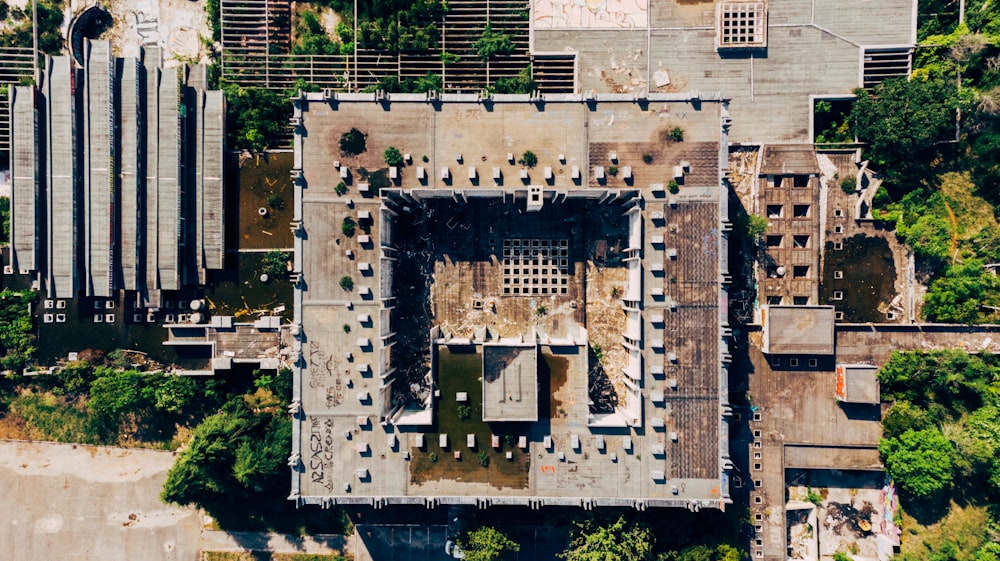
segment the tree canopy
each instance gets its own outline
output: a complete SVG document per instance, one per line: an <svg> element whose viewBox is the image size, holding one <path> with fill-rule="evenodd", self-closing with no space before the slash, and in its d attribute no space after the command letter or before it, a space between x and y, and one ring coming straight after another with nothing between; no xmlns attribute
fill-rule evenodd
<svg viewBox="0 0 1000 561"><path fill-rule="evenodd" d="M509 559L511 554L520 551L520 545L512 540L504 533L490 526L484 526L471 531L458 540L458 545L464 553L466 561L501 561L505 559Z"/></svg>
<svg viewBox="0 0 1000 561"><path fill-rule="evenodd" d="M652 532L643 525L626 522L625 517L619 517L615 522L608 524L599 524L591 520L576 523L577 528L572 537L569 546L559 557L568 561L607 561L611 560L630 561L647 561L652 559L654 543Z"/></svg>
<svg viewBox="0 0 1000 561"><path fill-rule="evenodd" d="M224 87L227 106L226 119L226 127L227 145L231 148L241 150L262 151L276 143L287 133L289 120L292 112L292 105L288 96L284 93L262 88L244 88L230 83Z"/></svg>
<svg viewBox="0 0 1000 561"><path fill-rule="evenodd" d="M879 445L879 450L884 458L887 471L903 489L918 498L931 498L950 488L953 481L951 442L937 429L926 429L918 431L909 430L897 437L882 440Z"/></svg>
<svg viewBox="0 0 1000 561"><path fill-rule="evenodd" d="M851 127L858 139L869 144L864 153L877 169L899 188L904 190L910 187L909 183L918 182L927 171L927 157L938 142L954 137L955 125L955 110L959 104L954 85L943 80L908 80L901 78L893 78L882 83L870 94L862 89L856 90L857 98L850 115Z"/></svg>

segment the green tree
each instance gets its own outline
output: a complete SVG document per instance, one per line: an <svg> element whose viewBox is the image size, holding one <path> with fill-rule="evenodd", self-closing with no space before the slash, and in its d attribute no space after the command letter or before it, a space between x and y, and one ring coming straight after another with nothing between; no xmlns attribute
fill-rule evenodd
<svg viewBox="0 0 1000 561"><path fill-rule="evenodd" d="M458 540L458 545L465 554L466 561L499 561L510 558L511 554L520 551L520 545L512 540L504 533L492 527L486 526L469 532Z"/></svg>
<svg viewBox="0 0 1000 561"><path fill-rule="evenodd" d="M327 33L317 13L311 10L303 10L294 29L295 36L292 47L292 54L319 55L333 55L340 54L341 47L334 42Z"/></svg>
<svg viewBox="0 0 1000 561"><path fill-rule="evenodd" d="M626 522L624 517L620 517L611 524L601 525L591 520L575 522L576 528L571 538L569 547L558 556L570 561L602 561L614 559L620 561L644 561L652 559L654 540L651 530L642 525Z"/></svg>
<svg viewBox="0 0 1000 561"><path fill-rule="evenodd" d="M983 267L983 262L975 258L962 264L949 267L943 275L931 282L926 295L923 313L929 321L951 323L980 323L985 320L979 312L984 304L992 304L1000 281Z"/></svg>
<svg viewBox="0 0 1000 561"><path fill-rule="evenodd" d="M879 449L889 474L906 492L919 499L931 498L950 488L953 482L952 445L938 429L926 429L919 431L908 430L899 436L880 440Z"/></svg>
<svg viewBox="0 0 1000 561"><path fill-rule="evenodd" d="M283 93L263 88L244 88L229 83L224 89L227 104L226 121L227 146L240 150L262 151L280 139L286 133L292 109L291 102Z"/></svg>
<svg viewBox="0 0 1000 561"><path fill-rule="evenodd" d="M853 133L860 141L868 143L865 153L877 170L900 188L909 187L908 182L917 183L927 172L926 163L938 142L954 136L955 124L955 110L958 104L954 83L943 80L908 80L904 78L892 78L877 86L872 95L861 89L856 90L857 99L849 116Z"/></svg>
<svg viewBox="0 0 1000 561"><path fill-rule="evenodd" d="M508 35L493 31L491 24L487 23L486 27L480 38L476 40L473 46L475 48L480 59L486 61L496 57L500 57L512 54L516 51L516 46Z"/></svg>
<svg viewBox="0 0 1000 561"><path fill-rule="evenodd" d="M536 155L530 150L526 151L518 161L520 165L530 168L532 168L537 165L538 159Z"/></svg>
<svg viewBox="0 0 1000 561"><path fill-rule="evenodd" d="M385 161L388 166L397 167L402 166L403 162L403 156L397 148L390 146L384 152L383 156Z"/></svg>
<svg viewBox="0 0 1000 561"><path fill-rule="evenodd" d="M34 292L28 291L17 292L4 288L0 293L0 357L0 365L6 369L19 369L26 365L35 351L35 336L33 332L33 324L30 312L30 306L36 296Z"/></svg>

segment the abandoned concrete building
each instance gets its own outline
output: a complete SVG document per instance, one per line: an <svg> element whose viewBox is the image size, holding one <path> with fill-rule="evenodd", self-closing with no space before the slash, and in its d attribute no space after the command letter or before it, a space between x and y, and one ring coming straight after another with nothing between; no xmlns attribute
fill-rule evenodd
<svg viewBox="0 0 1000 561"><path fill-rule="evenodd" d="M141 58L114 58L109 41L86 41L83 68L77 68L70 56L46 57L40 86L12 86L11 104L12 238L11 262L5 273L31 275L34 287L48 298L69 299L79 296L110 298L119 290L134 291L141 306L157 307L163 292L204 283L207 270L223 268L223 211L224 101L221 91L208 91L204 66L163 69L158 49L145 49Z"/></svg>
<svg viewBox="0 0 1000 561"><path fill-rule="evenodd" d="M727 166L727 108L721 100L654 96L643 106L628 96L510 96L338 94L306 93L295 100L295 321L295 369L292 498L300 504L490 504L722 508L729 502L727 261L728 201L722 173ZM669 140L669 130L679 126L686 130L683 142Z"/></svg>

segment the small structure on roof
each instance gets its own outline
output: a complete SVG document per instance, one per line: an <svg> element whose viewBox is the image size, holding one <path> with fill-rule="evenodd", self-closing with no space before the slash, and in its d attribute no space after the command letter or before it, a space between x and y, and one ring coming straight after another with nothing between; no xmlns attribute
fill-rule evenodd
<svg viewBox="0 0 1000 561"><path fill-rule="evenodd" d="M880 404L880 390L877 375L878 368L873 365L861 364L837 364L836 369L836 396L838 401L849 403Z"/></svg>
<svg viewBox="0 0 1000 561"><path fill-rule="evenodd" d="M818 355L827 356L834 354L835 340L834 332L835 312L834 306L784 306L770 305L763 307L761 312L763 332L763 353L770 354Z"/></svg>
<svg viewBox="0 0 1000 561"><path fill-rule="evenodd" d="M483 345L483 422L533 422L538 420L538 397L537 346L534 341L523 343L518 340L513 341L501 340L500 342Z"/></svg>

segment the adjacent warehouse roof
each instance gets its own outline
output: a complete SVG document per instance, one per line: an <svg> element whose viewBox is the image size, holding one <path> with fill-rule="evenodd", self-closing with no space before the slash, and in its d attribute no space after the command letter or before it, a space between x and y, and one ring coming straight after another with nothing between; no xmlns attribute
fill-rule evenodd
<svg viewBox="0 0 1000 561"><path fill-rule="evenodd" d="M222 269L223 231L224 102L220 91L205 91L204 73L189 83L187 66L163 71L158 49L144 49L138 58L114 58L109 41L84 41L84 69L76 70L69 56L48 57L40 87L15 87L11 105L13 173L12 238L14 273L32 274L34 285L49 298L74 298L80 290L89 296L107 297L122 289L137 291L145 303L157 304L160 291L206 281L206 269Z"/></svg>
<svg viewBox="0 0 1000 561"><path fill-rule="evenodd" d="M770 354L829 355L834 353L835 341L834 330L835 308L831 306L765 306L762 312L762 320L764 336L763 352Z"/></svg>

